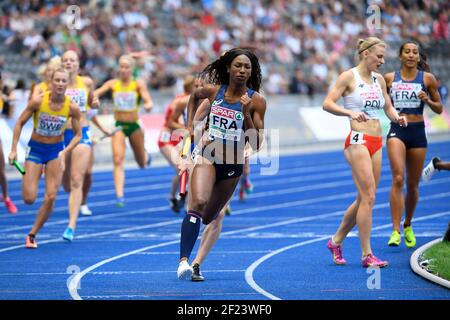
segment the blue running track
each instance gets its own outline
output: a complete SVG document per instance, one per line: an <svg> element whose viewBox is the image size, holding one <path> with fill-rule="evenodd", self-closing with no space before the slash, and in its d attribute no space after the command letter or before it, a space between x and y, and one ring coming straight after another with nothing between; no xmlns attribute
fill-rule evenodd
<svg viewBox="0 0 450 320"><path fill-rule="evenodd" d="M356 228L344 242L344 255L349 263L345 266L335 266L325 245L338 226L344 211L356 196L350 170L341 151L280 157L280 172L274 176L261 176L257 165L252 167L252 180L255 186L254 192L242 204L235 195L232 202L232 215L225 218L221 237L201 268L207 281L200 283L178 280L175 273L178 265L180 227L182 216L171 213L166 199L172 172L169 167L126 170L126 207L120 208L115 207L115 198L111 172L95 173L93 186L89 198L89 205L94 213L91 217L80 216L74 242L66 244L61 237L68 221L67 196L63 191L59 193L54 212L38 236L38 250L28 250L24 248L25 237L33 223L36 211L42 201L43 189L41 184L38 202L28 207L20 200L20 180L9 182L12 199L16 199L20 212L13 217L0 203L0 299L174 299L237 300L370 299L450 299L450 291L420 278L410 270L409 259L413 251L403 244L396 248L388 247L387 243L391 230L389 195L391 179L386 150L383 150L383 167L373 215L372 247L376 255L391 262L389 267L380 271L379 289L368 289L371 274L361 267L359 242ZM438 172L428 184L420 185L420 199L413 224L419 246L443 235L450 219L450 172ZM450 142L430 143L426 163L434 154L450 160Z"/></svg>

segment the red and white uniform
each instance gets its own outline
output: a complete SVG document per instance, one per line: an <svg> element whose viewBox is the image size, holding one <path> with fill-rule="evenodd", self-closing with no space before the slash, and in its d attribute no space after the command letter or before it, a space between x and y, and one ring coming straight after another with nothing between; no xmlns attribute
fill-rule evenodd
<svg viewBox="0 0 450 320"><path fill-rule="evenodd" d="M383 109L385 101L381 87L377 80L377 74L373 72L371 74L371 83L369 84L363 81L356 67L351 70L354 76L355 82L355 90L350 94L344 97L344 108L357 112L363 112L368 119L379 120L379 111ZM361 132L351 130L345 142L345 149L354 144L358 144L366 146L371 156L379 150L382 146L382 137L370 136Z"/></svg>
<svg viewBox="0 0 450 320"><path fill-rule="evenodd" d="M169 129L167 125L173 111L174 103L178 99L188 96L185 94L180 94L175 97L166 109L165 116L165 121L164 126L159 135L158 144L159 148L169 145L175 146L182 140L182 136L176 133ZM184 124L183 116L179 116L181 117L177 120L180 124Z"/></svg>

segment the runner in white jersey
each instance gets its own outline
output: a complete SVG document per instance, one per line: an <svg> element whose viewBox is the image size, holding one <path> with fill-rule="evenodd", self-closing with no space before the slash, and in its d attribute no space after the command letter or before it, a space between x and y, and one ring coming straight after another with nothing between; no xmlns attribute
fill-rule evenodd
<svg viewBox="0 0 450 320"><path fill-rule="evenodd" d="M346 211L343 219L335 235L328 241L327 246L333 256L333 261L337 264L342 265L346 263L342 253L342 243L350 231L357 225L359 230L359 236L362 254L362 267L385 267L389 262L378 259L373 253L370 242L370 238L372 222L372 211L374 204L376 188L378 183L381 169L382 149L382 131L379 119L379 110L384 109L385 113L390 120L403 126L407 125L406 118L398 115L397 111L393 108L386 90L386 84L383 78L379 73L379 68L384 62L386 44L381 40L375 37L370 37L366 39L359 39L357 48L360 61L356 67L342 73L338 78L336 83L326 97L323 103L324 110L339 116L348 116L351 130L345 142L344 155L351 167L353 176L359 195ZM337 101L344 96L344 107L338 105Z"/></svg>

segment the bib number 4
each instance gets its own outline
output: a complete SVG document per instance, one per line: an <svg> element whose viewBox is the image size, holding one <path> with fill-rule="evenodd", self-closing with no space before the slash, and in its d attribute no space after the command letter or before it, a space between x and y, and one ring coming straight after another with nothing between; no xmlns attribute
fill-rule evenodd
<svg viewBox="0 0 450 320"><path fill-rule="evenodd" d="M361 132L354 131L352 130L350 138L350 144L354 145L358 145L363 144L366 142L363 138L364 134Z"/></svg>

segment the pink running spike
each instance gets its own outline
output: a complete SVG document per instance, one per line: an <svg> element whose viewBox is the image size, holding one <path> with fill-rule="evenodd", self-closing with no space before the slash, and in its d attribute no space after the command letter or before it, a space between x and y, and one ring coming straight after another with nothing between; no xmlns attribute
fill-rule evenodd
<svg viewBox="0 0 450 320"><path fill-rule="evenodd" d="M332 239L330 239L327 244L327 248L329 249L333 256L333 260L335 264L340 265L344 265L346 264L346 260L343 258L342 251L342 245L339 245L333 244Z"/></svg>
<svg viewBox="0 0 450 320"><path fill-rule="evenodd" d="M25 247L29 249L36 249L37 247L37 243L35 239L36 238L33 238L28 235L27 235L26 239L26 243Z"/></svg>
<svg viewBox="0 0 450 320"><path fill-rule="evenodd" d="M388 266L388 261L383 261L378 258L371 253L362 259L362 265L364 268L371 267L377 267L382 268Z"/></svg>
<svg viewBox="0 0 450 320"><path fill-rule="evenodd" d="M18 211L17 207L15 205L12 200L8 197L9 198L4 199L5 204L9 213L14 214L16 214Z"/></svg>

